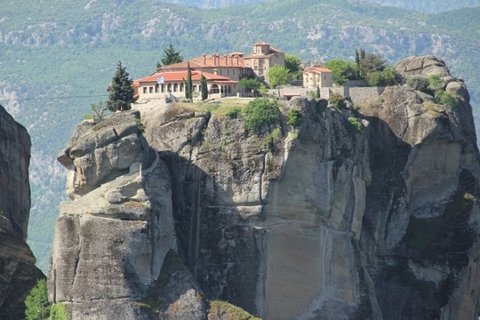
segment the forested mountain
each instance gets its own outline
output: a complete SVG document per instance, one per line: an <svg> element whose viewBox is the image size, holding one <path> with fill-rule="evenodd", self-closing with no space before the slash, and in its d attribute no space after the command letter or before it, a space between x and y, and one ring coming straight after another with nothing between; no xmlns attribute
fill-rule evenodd
<svg viewBox="0 0 480 320"><path fill-rule="evenodd" d="M474 108L477 104L480 88L480 75L476 68L480 63L480 20L480 8L471 8L434 15L422 14L392 7L368 6L363 3L344 0L286 0L214 9L187 8L152 0L134 2L114 0L96 1L92 0L72 1L65 0L44 2L28 1L0 1L0 101L29 131L32 137L31 181L32 185L32 212L30 222L29 241L44 270L47 266L53 231L53 221L58 212L57 203L64 190L63 171L56 163L55 156L65 146L74 124L81 120L89 111L89 104L106 98L106 89L115 69L115 65L120 59L134 78L151 73L159 60L164 48L171 44L187 58L204 53L238 51L249 52L251 44L258 40L268 41L289 53L295 54L305 61L323 61L336 57L352 58L356 47L383 54L391 62L408 55L434 54L446 60L455 75L464 77L474 98Z"/></svg>
<svg viewBox="0 0 480 320"><path fill-rule="evenodd" d="M265 2L268 0L166 0L162 2L168 3L175 4L182 6L196 7L203 8L214 8L225 7L233 5L241 5L251 3L258 3Z"/></svg>
<svg viewBox="0 0 480 320"><path fill-rule="evenodd" d="M371 3L375 3L388 6L393 6L406 9L429 13L435 13L471 7L480 6L480 0L446 0L442 1L434 0L423 1L409 0L362 0L365 2Z"/></svg>

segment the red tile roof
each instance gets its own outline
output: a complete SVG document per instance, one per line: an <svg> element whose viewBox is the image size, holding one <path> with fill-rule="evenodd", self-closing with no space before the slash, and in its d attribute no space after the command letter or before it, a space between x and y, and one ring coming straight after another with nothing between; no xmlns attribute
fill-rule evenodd
<svg viewBox="0 0 480 320"><path fill-rule="evenodd" d="M331 73L333 72L329 69L324 67L312 67L305 70L304 73L310 72L319 73Z"/></svg>
<svg viewBox="0 0 480 320"><path fill-rule="evenodd" d="M205 55L193 58L193 59L170 65L164 66L159 69L161 71L175 70L182 69L187 69L187 65L189 62L191 69L212 68L244 68L244 63L243 54L239 53L233 53L228 55Z"/></svg>
<svg viewBox="0 0 480 320"><path fill-rule="evenodd" d="M156 73L146 77L138 79L133 82L134 87L138 86L142 83L156 83L159 78L163 77L165 83L172 82L181 82L187 79L187 70L181 71L171 71ZM203 72L203 74L208 81L225 83L226 84L235 84L239 82L232 80L229 78L224 76ZM192 81L201 81L202 72L193 70L192 73Z"/></svg>

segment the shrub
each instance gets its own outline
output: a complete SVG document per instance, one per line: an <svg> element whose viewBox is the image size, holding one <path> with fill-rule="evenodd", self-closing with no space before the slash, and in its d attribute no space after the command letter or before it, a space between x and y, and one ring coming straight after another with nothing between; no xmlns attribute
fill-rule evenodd
<svg viewBox="0 0 480 320"><path fill-rule="evenodd" d="M25 300L25 320L44 320L49 319L50 315L50 305L48 301L47 292L47 288L46 279L42 279L37 282L34 288L31 289Z"/></svg>
<svg viewBox="0 0 480 320"><path fill-rule="evenodd" d="M407 80L407 85L414 90L417 90L426 93L431 93L428 87L429 87L429 80L423 77L415 76L413 77L409 77Z"/></svg>
<svg viewBox="0 0 480 320"><path fill-rule="evenodd" d="M226 112L226 116L230 118L230 119L234 119L238 118L241 112L240 108L236 107L235 107L233 108L232 108Z"/></svg>
<svg viewBox="0 0 480 320"><path fill-rule="evenodd" d="M457 106L457 102L455 98L447 92L444 90L440 89L435 91L435 97L438 103L439 103L445 106L446 108L451 109L455 108Z"/></svg>
<svg viewBox="0 0 480 320"><path fill-rule="evenodd" d="M302 119L302 115L300 111L295 109L290 109L287 114L287 122L290 126L295 127L296 127L301 123Z"/></svg>
<svg viewBox="0 0 480 320"><path fill-rule="evenodd" d="M347 122L348 120L349 126L350 128L357 132L363 132L365 128L360 120L360 119L353 117L348 117Z"/></svg>
<svg viewBox="0 0 480 320"><path fill-rule="evenodd" d="M307 92L307 97L310 99L315 99L320 98L320 93L318 89L316 90L312 90Z"/></svg>
<svg viewBox="0 0 480 320"><path fill-rule="evenodd" d="M272 127L280 123L280 111L276 102L272 100L265 98L258 98L253 100L248 103L244 110L245 124L247 131L251 131L259 134L265 126Z"/></svg>
<svg viewBox="0 0 480 320"><path fill-rule="evenodd" d="M265 137L264 142L265 147L272 153L277 149L277 144L280 140L281 136L281 132L280 128L275 128L270 134Z"/></svg>
<svg viewBox="0 0 480 320"><path fill-rule="evenodd" d="M334 93L332 93L331 95L330 93L329 101L330 105L338 109L344 107L345 101L344 97L342 95Z"/></svg>
<svg viewBox="0 0 480 320"><path fill-rule="evenodd" d="M397 82L397 76L394 70L392 69L388 68L382 71L376 71L372 72L367 75L367 83L371 86L388 86L395 85Z"/></svg>
<svg viewBox="0 0 480 320"><path fill-rule="evenodd" d="M428 77L428 81L429 85L428 84L429 89L433 92L435 92L438 90L442 90L444 84L442 79L437 75L431 75Z"/></svg>
<svg viewBox="0 0 480 320"><path fill-rule="evenodd" d="M51 312L49 320L68 320L68 315L64 305L60 303L56 303L58 304L53 304L51 307Z"/></svg>

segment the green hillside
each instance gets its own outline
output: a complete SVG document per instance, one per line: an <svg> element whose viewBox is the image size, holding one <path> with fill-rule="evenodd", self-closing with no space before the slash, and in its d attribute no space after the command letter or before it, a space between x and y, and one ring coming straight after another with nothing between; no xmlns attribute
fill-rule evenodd
<svg viewBox="0 0 480 320"><path fill-rule="evenodd" d="M204 53L238 51L249 52L251 44L258 40L267 41L290 53L297 54L305 61L330 59L334 57L352 57L355 49L360 47L383 54L391 62L410 55L434 54L445 59L455 75L464 77L477 104L480 93L480 75L475 69L480 63L478 34L480 29L480 7L435 15L427 15L389 7L367 6L345 0L287 0L215 9L196 9L163 4L154 0L134 1L83 1L54 0L50 1L0 1L0 103L13 113L16 118L26 126L32 136L33 148L31 175L33 205L30 222L29 241L43 269L47 268L55 218L58 213L58 201L64 194L64 170L55 161L56 154L65 146L74 126L89 112L89 104L106 98L106 90L117 63L120 59L134 79L152 72L164 48L171 43L187 58Z"/></svg>
<svg viewBox="0 0 480 320"><path fill-rule="evenodd" d="M442 0L444 1L432 0L421 1L415 0L361 0L367 3L373 3L390 6L400 7L405 9L428 13L435 13L448 11L460 9L470 7L480 6L480 0Z"/></svg>

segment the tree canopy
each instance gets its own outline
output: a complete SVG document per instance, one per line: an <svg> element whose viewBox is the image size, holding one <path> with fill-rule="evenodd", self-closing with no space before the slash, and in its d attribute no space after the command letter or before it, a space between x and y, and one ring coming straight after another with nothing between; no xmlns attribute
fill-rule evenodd
<svg viewBox="0 0 480 320"><path fill-rule="evenodd" d="M181 62L183 61L183 57L181 56L180 52L176 51L176 49L170 44L168 48L164 49L164 54L162 58L161 59L161 64L159 63L158 62L157 67L161 67L161 65L165 66Z"/></svg>
<svg viewBox="0 0 480 320"><path fill-rule="evenodd" d="M132 81L129 77L129 75L124 67L123 67L121 62L118 62L116 71L109 88L109 98L107 102L107 106L109 110L113 112L118 110L122 111L131 109L131 103L134 102L134 90L132 85Z"/></svg>
<svg viewBox="0 0 480 320"><path fill-rule="evenodd" d="M239 86L251 92L256 96L258 95L258 90L259 90L261 86L261 83L258 79L254 78L242 78L239 82Z"/></svg>
<svg viewBox="0 0 480 320"><path fill-rule="evenodd" d="M358 79L358 74L356 64L350 61L339 59L334 59L326 63L326 67L332 71L333 82L339 85L345 84L346 80L351 79Z"/></svg>
<svg viewBox="0 0 480 320"><path fill-rule="evenodd" d="M268 82L271 87L279 89L280 86L285 85L290 81L291 75L286 67L279 65L274 65L268 72Z"/></svg>
<svg viewBox="0 0 480 320"><path fill-rule="evenodd" d="M294 79L301 79L302 75L301 64L301 60L297 57L293 55L287 54L285 56L285 66L288 70Z"/></svg>
<svg viewBox="0 0 480 320"><path fill-rule="evenodd" d="M386 67L386 62L384 58L380 55L372 53L367 53L362 49L360 49L360 55L356 54L356 60L359 68L359 72L362 77L367 77L370 73L375 72L379 72L383 71Z"/></svg>
<svg viewBox="0 0 480 320"><path fill-rule="evenodd" d="M47 288L46 279L42 279L37 282L34 288L33 287L25 300L25 320L47 320L50 316L50 305L48 301L47 292Z"/></svg>

